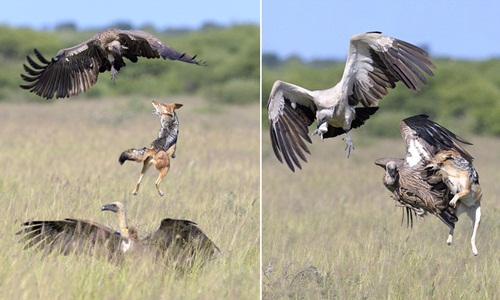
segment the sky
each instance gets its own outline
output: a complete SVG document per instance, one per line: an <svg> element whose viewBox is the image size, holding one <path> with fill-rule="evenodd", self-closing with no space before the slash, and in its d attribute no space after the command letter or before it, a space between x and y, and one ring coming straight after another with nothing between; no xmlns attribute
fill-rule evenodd
<svg viewBox="0 0 500 300"><path fill-rule="evenodd" d="M273 53L282 58L297 55L304 59L345 59L349 44L349 39L352 35L368 31L381 31L386 34L426 48L434 56L444 56L454 59L469 59L478 60L492 58L500 58L500 1L496 0L465 1L459 0L416 0L412 1L390 0L347 0L343 1L333 0L262 0L262 53Z"/></svg>
<svg viewBox="0 0 500 300"><path fill-rule="evenodd" d="M124 21L130 23L136 28L146 24L151 25L158 29L173 28L186 28L195 29L200 28L203 24L211 22L221 25L228 25L244 23L260 24L260 2L253 0L171 0L124 0L120 1L112 0L82 0L78 1L64 0L2 0L0 4L0 24L9 25L14 27L25 26L37 29L52 29L59 24L71 22L76 24L78 29L94 28L98 27L103 29L115 23Z"/></svg>

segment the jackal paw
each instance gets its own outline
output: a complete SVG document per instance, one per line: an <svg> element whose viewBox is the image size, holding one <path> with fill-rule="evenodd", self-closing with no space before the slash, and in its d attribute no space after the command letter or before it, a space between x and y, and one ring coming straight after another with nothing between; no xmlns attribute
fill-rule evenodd
<svg viewBox="0 0 500 300"><path fill-rule="evenodd" d="M455 209L456 208L456 204L458 199L454 199L454 198L449 202L449 206L450 206Z"/></svg>

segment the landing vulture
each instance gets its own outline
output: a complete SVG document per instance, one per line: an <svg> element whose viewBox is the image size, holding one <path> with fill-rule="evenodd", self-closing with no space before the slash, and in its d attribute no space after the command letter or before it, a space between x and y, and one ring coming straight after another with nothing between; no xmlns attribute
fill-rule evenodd
<svg viewBox="0 0 500 300"><path fill-rule="evenodd" d="M345 133L347 157L354 148L349 131L362 125L378 110L378 102L387 95L388 89L396 87L396 82L401 81L411 90L419 91L421 84L427 83L424 73L429 76L433 76L431 69L435 67L424 50L407 42L375 32L369 32L352 36L350 42L350 46L344 71L342 78L334 87L324 90L311 91L297 85L278 80L273 85L267 104L271 141L274 152L280 163L284 160L291 170L295 172L295 166L301 169L301 160L307 162L305 153L311 153L304 142L312 143L308 133L308 126L317 120L317 128L312 134L317 134L322 138L331 138Z"/></svg>
<svg viewBox="0 0 500 300"><path fill-rule="evenodd" d="M85 92L96 83L99 74L110 70L112 80L114 81L120 69L126 66L124 57L135 63L139 57L168 59L181 61L198 65L205 65L203 61L196 60L196 55L192 56L178 51L163 43L156 37L146 32L139 30L108 29L98 33L88 40L78 45L61 50L49 61L35 48L34 53L41 63L40 64L27 55L28 65L23 64L27 75L21 74L22 79L28 83L19 86L47 99L51 99L55 93L56 98L63 98L77 95L81 92Z"/></svg>
<svg viewBox="0 0 500 300"><path fill-rule="evenodd" d="M51 221L30 221L20 224L25 227L15 234L22 235L21 241L25 243L25 249L33 247L49 252L56 251L63 254L76 253L98 254L106 256L111 259L121 258L126 252L149 251L155 255L165 257L169 259L168 263L174 263L178 265L192 264L195 258L199 257L202 262L221 250L191 221L166 218L161 221L160 228L155 232L142 239L138 239L138 234L135 229L128 226L124 205L118 201L104 206L102 210L115 212L119 221L119 230L116 231L104 225L92 221L68 218L63 220Z"/></svg>
<svg viewBox="0 0 500 300"><path fill-rule="evenodd" d="M472 156L459 144L471 144L444 127L428 119L428 115L417 115L401 120L400 129L406 148L406 158L381 158L376 160L375 164L385 169L383 180L383 185L393 193L393 197L406 211L408 223L412 225L413 215L423 216L428 213L436 216L448 226L451 234L458 219L453 208L449 207L449 202L453 197L446 185L439 176L434 176L425 169L428 163L437 152L444 150L453 150L472 160Z"/></svg>

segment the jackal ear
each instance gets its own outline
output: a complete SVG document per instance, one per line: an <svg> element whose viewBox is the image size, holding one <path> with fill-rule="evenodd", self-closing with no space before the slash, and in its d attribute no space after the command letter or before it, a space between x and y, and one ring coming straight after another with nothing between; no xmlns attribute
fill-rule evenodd
<svg viewBox="0 0 500 300"><path fill-rule="evenodd" d="M184 104L174 103L173 105L175 110L176 109L181 108L183 105Z"/></svg>

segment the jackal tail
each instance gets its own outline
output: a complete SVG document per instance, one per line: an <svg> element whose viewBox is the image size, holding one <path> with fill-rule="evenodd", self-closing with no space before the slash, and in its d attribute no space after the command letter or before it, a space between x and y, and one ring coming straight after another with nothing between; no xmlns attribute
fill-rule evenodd
<svg viewBox="0 0 500 300"><path fill-rule="evenodd" d="M125 161L129 160L138 162L142 162L148 157L154 154L149 152L153 151L152 150L148 148L145 147L141 149L130 149L125 151L120 154L119 161L122 165Z"/></svg>

